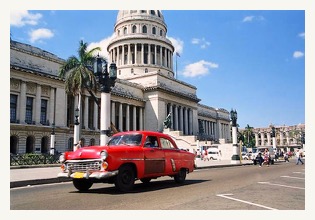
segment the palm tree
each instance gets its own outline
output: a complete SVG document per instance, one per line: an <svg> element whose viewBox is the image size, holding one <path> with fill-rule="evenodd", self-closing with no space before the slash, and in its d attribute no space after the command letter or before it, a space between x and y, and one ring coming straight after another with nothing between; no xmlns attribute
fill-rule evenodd
<svg viewBox="0 0 315 220"><path fill-rule="evenodd" d="M64 64L60 67L59 76L60 77L65 79L65 90L67 94L71 94L74 96L78 96L78 108L80 113L81 102L81 98L82 92L86 89L91 95L94 99L94 101L98 104L98 100L92 91L96 92L97 86L97 82L92 69L96 51L100 51L102 49L99 47L94 48L88 51L87 48L88 44L83 42L84 41L80 39L78 53L78 57L74 56L69 57Z"/></svg>
<svg viewBox="0 0 315 220"><path fill-rule="evenodd" d="M246 138L245 140L244 140L246 144L247 147L253 147L254 145L254 138L253 131L253 127L250 127L247 123L247 127L246 125L244 133Z"/></svg>

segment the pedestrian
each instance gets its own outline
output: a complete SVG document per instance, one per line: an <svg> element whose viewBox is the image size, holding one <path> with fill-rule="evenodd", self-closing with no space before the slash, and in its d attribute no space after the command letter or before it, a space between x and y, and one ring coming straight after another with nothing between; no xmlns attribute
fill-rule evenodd
<svg viewBox="0 0 315 220"><path fill-rule="evenodd" d="M82 147L82 141L80 139L79 141L76 145L75 147L75 151Z"/></svg>
<svg viewBox="0 0 315 220"><path fill-rule="evenodd" d="M303 152L299 147L298 150L296 152L296 165L298 165L301 161L302 166L304 163L302 160Z"/></svg>
<svg viewBox="0 0 315 220"><path fill-rule="evenodd" d="M285 152L284 157L283 155L285 162L289 162L289 158L288 160L289 156L287 152Z"/></svg>
<svg viewBox="0 0 315 220"><path fill-rule="evenodd" d="M265 165L266 164L268 168L269 166L269 159L270 153L269 155L269 151L266 147L264 154L264 160L262 164L263 165Z"/></svg>
<svg viewBox="0 0 315 220"><path fill-rule="evenodd" d="M263 166L262 165L263 160L261 152L259 152L256 158L257 159L259 163L259 167Z"/></svg>

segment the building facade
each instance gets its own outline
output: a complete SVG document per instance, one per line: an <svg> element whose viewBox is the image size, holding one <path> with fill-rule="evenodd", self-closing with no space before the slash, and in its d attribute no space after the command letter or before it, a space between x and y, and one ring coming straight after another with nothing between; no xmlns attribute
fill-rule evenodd
<svg viewBox="0 0 315 220"><path fill-rule="evenodd" d="M182 140L183 147L192 151L196 146L196 142L200 139L207 140L211 143L226 142L231 142L230 123L229 112L224 109L207 106L199 103L201 101L196 94L196 87L174 77L173 65L174 47L166 37L167 27L162 14L159 10L126 10L118 12L117 19L114 29L115 36L108 46L109 62L117 63L117 78L116 83L111 93L111 121L119 131L140 130L150 130L163 132L163 123L167 115L171 115L171 127L169 131L175 131L174 139ZM73 128L75 120L74 112L78 105L78 99L65 93L65 80L58 77L60 67L65 61L56 55L32 46L11 40L10 45L10 150L11 154L34 153L49 153L52 128L54 124L55 140L55 149L60 152L73 149ZM88 92L82 94L82 100L80 109L80 137L85 145L100 144L100 109ZM99 92L96 96L101 97Z"/></svg>

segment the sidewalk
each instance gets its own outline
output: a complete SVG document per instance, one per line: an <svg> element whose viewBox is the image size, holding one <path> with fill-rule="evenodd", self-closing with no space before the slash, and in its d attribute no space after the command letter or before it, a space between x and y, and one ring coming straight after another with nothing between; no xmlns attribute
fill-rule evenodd
<svg viewBox="0 0 315 220"><path fill-rule="evenodd" d="M67 181L71 181L71 179L59 178L58 179L57 174L61 171L60 167L60 163L55 165L49 165L35 166L11 167L10 172L10 188L23 187L23 186L34 185L53 183L63 182ZM252 161L248 160L244 160L237 164L232 164L230 160L217 160L203 161L197 158L196 163L196 169L211 168L234 166L251 165Z"/></svg>

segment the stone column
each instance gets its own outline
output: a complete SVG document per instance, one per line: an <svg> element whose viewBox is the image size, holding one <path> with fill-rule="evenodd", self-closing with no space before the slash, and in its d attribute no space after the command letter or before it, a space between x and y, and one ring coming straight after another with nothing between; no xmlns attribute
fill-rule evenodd
<svg viewBox="0 0 315 220"><path fill-rule="evenodd" d="M94 105L93 120L93 126L96 131L98 128L98 120L99 122L98 117L98 106L94 101Z"/></svg>
<svg viewBox="0 0 315 220"><path fill-rule="evenodd" d="M122 124L123 116L123 112L122 103L119 103L119 127L120 131L123 131L123 122Z"/></svg>
<svg viewBox="0 0 315 220"><path fill-rule="evenodd" d="M157 65L157 45L154 45L154 59L155 63L153 64Z"/></svg>
<svg viewBox="0 0 315 220"><path fill-rule="evenodd" d="M174 122L175 126L174 124L174 128L177 132L178 128L178 107L176 104L174 107Z"/></svg>
<svg viewBox="0 0 315 220"><path fill-rule="evenodd" d="M151 46L152 45L148 44L148 64L151 65Z"/></svg>
<svg viewBox="0 0 315 220"><path fill-rule="evenodd" d="M41 108L41 85L37 84L36 87L36 92L35 107L35 122L36 124L40 124L40 120Z"/></svg>
<svg viewBox="0 0 315 220"><path fill-rule="evenodd" d="M137 111L136 106L133 106L133 129L134 131L137 130L137 127L136 114L137 113L136 109Z"/></svg>
<svg viewBox="0 0 315 220"><path fill-rule="evenodd" d="M54 121L55 105L55 88L51 88L50 91L49 107L49 121L51 125Z"/></svg>
<svg viewBox="0 0 315 220"><path fill-rule="evenodd" d="M128 44L128 64L131 64L131 59L132 61L131 56L131 46L132 45Z"/></svg>
<svg viewBox="0 0 315 220"><path fill-rule="evenodd" d="M144 44L141 44L141 62L139 63L144 64Z"/></svg>
<svg viewBox="0 0 315 220"><path fill-rule="evenodd" d="M85 96L84 107L84 128L87 129L88 129L88 121L89 117L88 119L89 111L89 97L87 96Z"/></svg>
<svg viewBox="0 0 315 220"><path fill-rule="evenodd" d="M116 102L112 101L111 106L111 121L115 126L116 128L115 120L116 122L115 117L116 119L116 114L115 103Z"/></svg>
<svg viewBox="0 0 315 220"><path fill-rule="evenodd" d="M137 59L137 44L136 42L134 46L135 48L134 55L135 53L134 57L135 55L135 64L138 64Z"/></svg>
<svg viewBox="0 0 315 220"><path fill-rule="evenodd" d="M139 109L139 123L140 127L139 130L143 130L143 109L141 106Z"/></svg>
<svg viewBox="0 0 315 220"><path fill-rule="evenodd" d="M130 129L130 111L129 106L131 105L127 104L126 109L126 130L129 131Z"/></svg>

